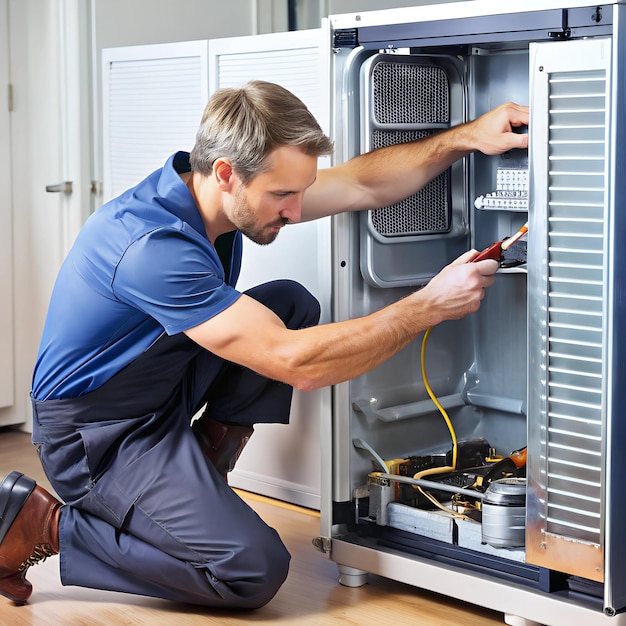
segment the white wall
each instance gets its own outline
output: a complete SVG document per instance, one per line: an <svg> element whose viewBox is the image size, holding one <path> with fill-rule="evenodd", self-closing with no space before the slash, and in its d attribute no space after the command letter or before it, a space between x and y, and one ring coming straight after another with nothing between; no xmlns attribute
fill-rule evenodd
<svg viewBox="0 0 626 626"><path fill-rule="evenodd" d="M225 2L218 0L168 0L92 0L96 43L99 48L216 38L287 30L285 3L275 0L229 0Z"/></svg>

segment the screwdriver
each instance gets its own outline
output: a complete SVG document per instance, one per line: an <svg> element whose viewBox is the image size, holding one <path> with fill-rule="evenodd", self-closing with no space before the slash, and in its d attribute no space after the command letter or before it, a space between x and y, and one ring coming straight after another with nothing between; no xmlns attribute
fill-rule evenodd
<svg viewBox="0 0 626 626"><path fill-rule="evenodd" d="M528 232L528 222L526 222L513 236L494 243L490 246L478 254L471 262L477 262L486 259L492 259L497 261L501 260L502 252L506 250Z"/></svg>

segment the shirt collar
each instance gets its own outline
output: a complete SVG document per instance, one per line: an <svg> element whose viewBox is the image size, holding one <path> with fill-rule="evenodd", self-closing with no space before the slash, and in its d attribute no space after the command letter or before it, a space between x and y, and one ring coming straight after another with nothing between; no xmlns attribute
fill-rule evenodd
<svg viewBox="0 0 626 626"><path fill-rule="evenodd" d="M179 151L168 158L162 169L157 185L157 192L161 200L162 205L170 212L191 226L197 231L206 237L206 230L199 211L191 192L181 178L180 174L191 171L188 152Z"/></svg>

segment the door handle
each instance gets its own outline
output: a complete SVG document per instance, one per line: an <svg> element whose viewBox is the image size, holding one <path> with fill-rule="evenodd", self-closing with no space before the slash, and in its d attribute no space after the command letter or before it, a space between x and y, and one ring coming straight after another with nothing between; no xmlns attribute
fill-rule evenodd
<svg viewBox="0 0 626 626"><path fill-rule="evenodd" d="M72 193L73 185L71 181L66 181L57 184L49 185L45 187L46 192L61 193L68 195Z"/></svg>

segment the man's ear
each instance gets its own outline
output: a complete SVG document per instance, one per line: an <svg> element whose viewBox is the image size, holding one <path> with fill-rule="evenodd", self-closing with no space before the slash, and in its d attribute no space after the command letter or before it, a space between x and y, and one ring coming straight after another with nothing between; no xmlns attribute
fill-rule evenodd
<svg viewBox="0 0 626 626"><path fill-rule="evenodd" d="M213 162L213 174L219 187L224 191L230 191L234 183L235 175L230 160L224 157L220 157Z"/></svg>

